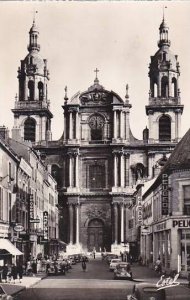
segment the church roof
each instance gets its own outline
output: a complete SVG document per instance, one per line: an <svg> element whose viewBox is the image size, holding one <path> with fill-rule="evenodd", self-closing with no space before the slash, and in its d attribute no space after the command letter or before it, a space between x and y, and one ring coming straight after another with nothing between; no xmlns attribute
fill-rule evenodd
<svg viewBox="0 0 190 300"><path fill-rule="evenodd" d="M178 144L177 144L175 148L164 167L162 171L162 173L167 171L168 170L179 169L183 168L184 169L189 169L190 167L190 129L189 129Z"/></svg>
<svg viewBox="0 0 190 300"><path fill-rule="evenodd" d="M94 84L89 87L86 91L82 92L78 91L77 93L72 96L68 102L68 104L73 105L77 105L81 104L83 105L88 103L99 104L99 102L102 104L116 104L114 105L120 104L124 104L124 102L120 96L111 90L111 91L106 90L103 86L99 84L99 81L95 81L97 80L95 78Z"/></svg>

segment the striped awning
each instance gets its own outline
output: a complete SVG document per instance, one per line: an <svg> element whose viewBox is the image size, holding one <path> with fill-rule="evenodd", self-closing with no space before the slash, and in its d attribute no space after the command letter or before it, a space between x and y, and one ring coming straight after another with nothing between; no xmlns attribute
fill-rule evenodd
<svg viewBox="0 0 190 300"><path fill-rule="evenodd" d="M7 239L0 239L0 250L5 250L11 254L15 256L18 255L23 255L23 253L18 249Z"/></svg>

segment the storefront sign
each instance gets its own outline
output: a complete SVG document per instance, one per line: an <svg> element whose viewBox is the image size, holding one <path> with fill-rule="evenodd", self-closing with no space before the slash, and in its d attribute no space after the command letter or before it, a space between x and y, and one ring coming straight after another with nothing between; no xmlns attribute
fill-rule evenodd
<svg viewBox="0 0 190 300"><path fill-rule="evenodd" d="M166 227L166 222L162 222L164 223L156 224L154 230L154 231L158 232L156 231L161 231L165 230L167 226Z"/></svg>
<svg viewBox="0 0 190 300"><path fill-rule="evenodd" d="M180 220L173 220L173 227L184 228L190 228L190 219L184 219L186 220L182 219L183 220L178 219Z"/></svg>
<svg viewBox="0 0 190 300"><path fill-rule="evenodd" d="M14 231L18 232L22 232L24 229L25 228L21 225L18 224L14 226Z"/></svg>
<svg viewBox="0 0 190 300"><path fill-rule="evenodd" d="M168 215L169 211L168 210L169 205L168 201L169 203L168 198L168 175L166 174L162 174L162 215Z"/></svg>
<svg viewBox="0 0 190 300"><path fill-rule="evenodd" d="M49 235L48 220L48 213L49 212L45 211L43 213L43 238L44 240L48 240L49 239Z"/></svg>
<svg viewBox="0 0 190 300"><path fill-rule="evenodd" d="M142 204L141 197L138 197L137 200L138 201L137 204L138 218L138 224L141 226L143 223L143 219Z"/></svg>
<svg viewBox="0 0 190 300"><path fill-rule="evenodd" d="M29 196L29 213L30 223L33 218L34 220L34 201L33 196L31 193Z"/></svg>

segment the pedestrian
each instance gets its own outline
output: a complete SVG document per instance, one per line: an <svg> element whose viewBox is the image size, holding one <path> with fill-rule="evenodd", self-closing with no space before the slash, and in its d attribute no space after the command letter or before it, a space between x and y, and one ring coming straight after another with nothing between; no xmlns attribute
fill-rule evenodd
<svg viewBox="0 0 190 300"><path fill-rule="evenodd" d="M17 267L17 271L19 278L19 282L21 283L22 282L23 274L23 266L20 262L20 265L19 263Z"/></svg>
<svg viewBox="0 0 190 300"><path fill-rule="evenodd" d="M2 278L7 284L7 278L8 270L8 266L6 263L3 267L2 274Z"/></svg>
<svg viewBox="0 0 190 300"><path fill-rule="evenodd" d="M32 264L31 264L33 276L35 277L37 273L37 264L35 260L33 260Z"/></svg>
<svg viewBox="0 0 190 300"><path fill-rule="evenodd" d="M31 276L32 272L31 261L29 261L31 260L27 261L26 271L26 275Z"/></svg>
<svg viewBox="0 0 190 300"><path fill-rule="evenodd" d="M17 278L17 268L15 264L12 264L11 273L11 274L13 278L13 282L15 285L15 281Z"/></svg>
<svg viewBox="0 0 190 300"><path fill-rule="evenodd" d="M86 270L86 261L84 259L82 262L82 267L84 273Z"/></svg>
<svg viewBox="0 0 190 300"><path fill-rule="evenodd" d="M94 246L93 251L93 256L95 260L96 257L96 250Z"/></svg>
<svg viewBox="0 0 190 300"><path fill-rule="evenodd" d="M162 269L160 257L159 256L156 262L155 269L155 271L159 274L161 274L162 273Z"/></svg>

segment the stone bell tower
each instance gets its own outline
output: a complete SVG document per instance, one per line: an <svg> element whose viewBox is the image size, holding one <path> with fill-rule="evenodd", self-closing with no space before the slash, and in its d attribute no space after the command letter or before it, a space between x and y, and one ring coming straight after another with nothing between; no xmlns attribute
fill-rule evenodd
<svg viewBox="0 0 190 300"><path fill-rule="evenodd" d="M40 46L38 42L39 32L34 20L31 28L29 32L29 38L28 53L24 60L21 60L21 65L18 69L18 73L19 91L15 98L15 106L12 110L14 115L14 126L12 132L13 139L21 139L26 141L30 141L34 144L43 144L52 139L51 126L51 119L53 116L50 110L50 102L48 98L48 89L49 73L47 67L47 60L42 58L39 53L40 51Z"/></svg>
<svg viewBox="0 0 190 300"><path fill-rule="evenodd" d="M167 142L175 143L179 141L181 137L180 133L181 127L181 116L183 112L183 105L181 105L179 82L180 70L179 63L177 59L177 55L173 54L170 49L170 41L168 37L168 33L169 29L163 16L163 20L159 28L159 33L160 37L158 44L159 49L154 56L151 56L151 62L149 66L150 87L149 98L149 103L146 107L146 114L148 115L149 123L149 143L160 143Z"/></svg>

